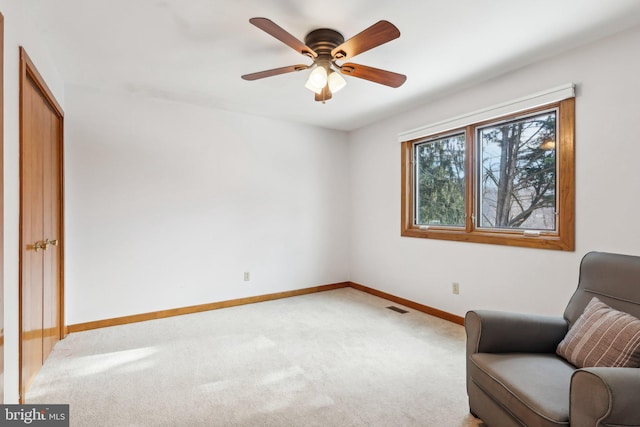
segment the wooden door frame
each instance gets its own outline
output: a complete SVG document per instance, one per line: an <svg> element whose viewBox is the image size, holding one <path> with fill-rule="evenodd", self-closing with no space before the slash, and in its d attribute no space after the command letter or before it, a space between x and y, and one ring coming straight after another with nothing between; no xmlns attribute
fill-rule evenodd
<svg viewBox="0 0 640 427"><path fill-rule="evenodd" d="M24 105L25 88L30 84L30 79L60 120L59 136L60 140L58 159L60 163L59 173L60 209L59 216L60 236L58 249L59 253L59 266L58 270L59 278L59 322L60 326L59 339L63 339L66 333L64 321L64 248L65 244L64 233L64 128L64 112L24 48L20 46L19 52L20 56L20 86L19 90L20 108L19 114L20 140L20 153L24 145L23 125L25 112ZM24 403L22 369L22 336L23 332L22 305L23 294L22 273L22 247L28 243L22 241L23 222L22 209L22 178L20 178L20 207L19 231L20 235L19 254L19 342L19 395L20 403ZM20 177L22 177L23 170L23 164L20 160Z"/></svg>
<svg viewBox="0 0 640 427"><path fill-rule="evenodd" d="M3 134L4 136L4 77L3 73L4 65L4 16L0 11L0 331L0 369L0 378L3 377L4 371L4 308L5 304L4 289L4 254L3 250L4 244L4 170L3 165L4 159L3 155L4 147ZM0 403L4 403L4 384L0 383Z"/></svg>

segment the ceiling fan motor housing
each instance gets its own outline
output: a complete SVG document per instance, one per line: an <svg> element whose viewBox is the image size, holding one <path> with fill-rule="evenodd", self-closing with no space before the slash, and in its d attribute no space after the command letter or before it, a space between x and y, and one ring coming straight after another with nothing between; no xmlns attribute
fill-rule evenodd
<svg viewBox="0 0 640 427"><path fill-rule="evenodd" d="M320 56L327 57L332 60L331 51L338 46L344 43L344 38L342 34L334 30L323 28L309 32L305 38L305 44Z"/></svg>

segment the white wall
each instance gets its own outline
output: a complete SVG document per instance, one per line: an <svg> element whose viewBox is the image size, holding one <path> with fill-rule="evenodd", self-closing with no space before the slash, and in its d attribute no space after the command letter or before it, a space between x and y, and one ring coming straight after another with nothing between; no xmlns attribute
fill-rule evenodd
<svg viewBox="0 0 640 427"><path fill-rule="evenodd" d="M345 133L122 93L110 93L77 86L66 86L66 321L71 324L303 288L348 280L347 215L348 204L347 137ZM243 271L250 271L251 281L243 282Z"/></svg>
<svg viewBox="0 0 640 427"><path fill-rule="evenodd" d="M640 56L636 54L640 41L640 28L632 30L546 61L532 65L423 106L350 134L349 159L351 190L351 229L350 274L353 281L462 316L470 309L487 308L534 312L544 314L560 314L576 286L579 261L586 252L596 250L640 255L640 199L638 195L640 144L636 127L640 114ZM574 253L400 237L400 146L397 135L401 132L514 99L570 82L577 83L576 118L576 250ZM455 281L460 283L461 295L452 295L450 284Z"/></svg>
<svg viewBox="0 0 640 427"><path fill-rule="evenodd" d="M4 16L5 27L4 42L4 198L4 269L2 273L4 278L5 371L4 380L5 403L18 403L18 324L19 236L19 46L24 46L27 52L59 103L64 109L64 99L63 84L53 63L32 25L28 15L25 11L22 3L14 0L0 0L0 11Z"/></svg>

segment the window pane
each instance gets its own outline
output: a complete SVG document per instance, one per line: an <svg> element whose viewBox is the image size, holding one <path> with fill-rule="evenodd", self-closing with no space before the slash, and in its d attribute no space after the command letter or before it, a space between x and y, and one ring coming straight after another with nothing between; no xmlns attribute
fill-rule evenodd
<svg viewBox="0 0 640 427"><path fill-rule="evenodd" d="M465 226L465 137L464 133L433 140L415 145L415 202L415 221L417 225Z"/></svg>
<svg viewBox="0 0 640 427"><path fill-rule="evenodd" d="M488 126L478 130L480 189L479 211L481 214L479 220L480 227L509 229L532 229L548 231L556 230L556 112L555 110L518 120Z"/></svg>

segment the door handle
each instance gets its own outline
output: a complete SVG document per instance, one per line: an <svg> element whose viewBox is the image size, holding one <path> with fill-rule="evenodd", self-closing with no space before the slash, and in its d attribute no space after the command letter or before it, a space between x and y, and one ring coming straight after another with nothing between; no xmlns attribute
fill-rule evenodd
<svg viewBox="0 0 640 427"><path fill-rule="evenodd" d="M35 251L38 252L41 250L45 250L47 249L47 245L43 243L45 242L36 241L32 246Z"/></svg>
<svg viewBox="0 0 640 427"><path fill-rule="evenodd" d="M50 245L57 246L58 246L58 239L50 240L48 238L43 242L45 251Z"/></svg>

